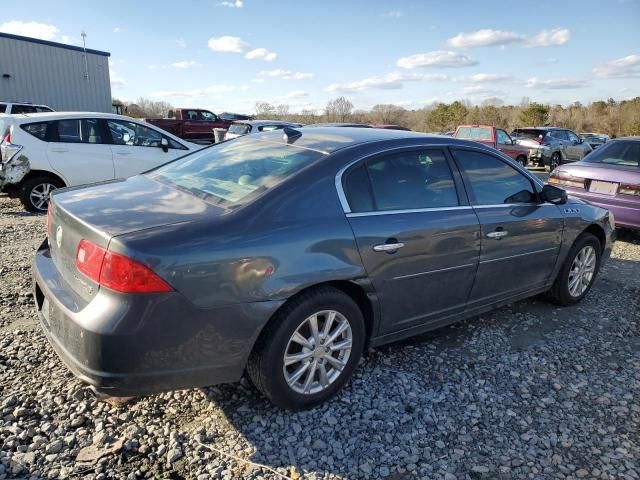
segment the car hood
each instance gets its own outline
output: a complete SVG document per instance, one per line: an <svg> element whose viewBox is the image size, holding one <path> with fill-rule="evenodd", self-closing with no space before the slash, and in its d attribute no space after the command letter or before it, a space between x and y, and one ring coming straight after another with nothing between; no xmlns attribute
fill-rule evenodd
<svg viewBox="0 0 640 480"><path fill-rule="evenodd" d="M633 184L640 185L640 170L638 167L616 166L593 163L580 161L558 167L556 172L578 177L619 183Z"/></svg>
<svg viewBox="0 0 640 480"><path fill-rule="evenodd" d="M151 179L144 175L138 175L125 180L103 183L76 189L65 189L54 194L55 204L77 220L108 237L116 236L132 232L166 225L214 218L226 214L228 210L205 201L195 196Z"/></svg>

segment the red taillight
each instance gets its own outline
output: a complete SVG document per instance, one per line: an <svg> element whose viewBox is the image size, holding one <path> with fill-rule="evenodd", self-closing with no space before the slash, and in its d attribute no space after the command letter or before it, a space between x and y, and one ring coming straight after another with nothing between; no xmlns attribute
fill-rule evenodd
<svg viewBox="0 0 640 480"><path fill-rule="evenodd" d="M147 267L132 259L120 254L109 251L83 238L78 247L76 265L78 270L94 281L107 288L124 293L153 293L168 292L173 290L167 283Z"/></svg>
<svg viewBox="0 0 640 480"><path fill-rule="evenodd" d="M11 143L11 134L9 133L7 133L6 136L5 136L3 141L6 143Z"/></svg>

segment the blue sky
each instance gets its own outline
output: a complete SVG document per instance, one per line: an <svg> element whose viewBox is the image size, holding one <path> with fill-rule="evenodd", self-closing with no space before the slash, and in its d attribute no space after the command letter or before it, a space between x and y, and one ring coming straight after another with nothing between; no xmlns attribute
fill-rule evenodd
<svg viewBox="0 0 640 480"><path fill-rule="evenodd" d="M112 96L134 101L138 96L169 101L176 106L200 106L216 111L252 112L256 101L289 104L294 112L308 107L320 111L328 100L344 94L358 108L366 109L378 103L393 103L411 108L464 98L476 104L491 98L518 104L523 97L546 103L588 102L611 97L619 100L640 95L640 0L496 2L458 1L299 1L217 0L80 2L60 0L56 1L13 2L0 21L1 31L78 44L82 29L87 33L87 47L111 52Z"/></svg>

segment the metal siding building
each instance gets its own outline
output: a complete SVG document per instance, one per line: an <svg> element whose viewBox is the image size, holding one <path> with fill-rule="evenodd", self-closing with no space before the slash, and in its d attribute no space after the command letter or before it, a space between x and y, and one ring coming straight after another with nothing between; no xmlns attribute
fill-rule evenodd
<svg viewBox="0 0 640 480"><path fill-rule="evenodd" d="M36 104L45 104L58 111L84 111L111 112L112 103L108 59L111 53L86 49L86 65L84 48L5 33L0 33L0 102L28 102Z"/></svg>

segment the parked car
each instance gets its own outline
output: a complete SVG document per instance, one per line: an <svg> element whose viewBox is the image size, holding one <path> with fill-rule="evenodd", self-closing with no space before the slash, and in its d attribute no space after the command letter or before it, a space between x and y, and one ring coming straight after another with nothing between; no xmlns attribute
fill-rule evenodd
<svg viewBox="0 0 640 480"><path fill-rule="evenodd" d="M0 115L0 190L20 199L26 210L33 212L46 212L50 192L57 188L74 186L128 177L158 166L201 147L185 141L143 122L124 116L99 113L56 112L47 113L12 115Z"/></svg>
<svg viewBox="0 0 640 480"><path fill-rule="evenodd" d="M216 128L227 130L231 124L233 120L224 119L207 110L197 109L192 109L179 108L169 111L168 118L162 119L155 119L153 118L145 119L146 122L156 126L180 138L201 143L210 143L214 141L213 134L213 129Z"/></svg>
<svg viewBox="0 0 640 480"><path fill-rule="evenodd" d="M590 133L584 132L586 133L580 133L580 137L591 146L592 150L602 145L610 140L609 136L605 134L597 133Z"/></svg>
<svg viewBox="0 0 640 480"><path fill-rule="evenodd" d="M554 170L550 176L549 183L564 188L572 195L608 209L615 215L616 225L623 227L640 230L640 137L628 137L614 140L606 143L585 157L582 161L562 166Z"/></svg>
<svg viewBox="0 0 640 480"><path fill-rule="evenodd" d="M519 145L509 136L505 130L488 125L462 125L456 128L454 136L458 138L475 141L492 147L504 153L522 165L526 167L528 160L529 148Z"/></svg>
<svg viewBox="0 0 640 480"><path fill-rule="evenodd" d="M34 257L34 298L44 330L58 354L77 376L104 394L126 396L240 380L245 369L256 387L276 404L290 409L310 407L333 397L350 378L364 349L405 338L547 291L560 305L571 305L585 298L611 248L613 223L606 209L568 198L563 190L543 183L497 150L472 142L403 131L359 128L301 128L246 136L203 149L150 172L122 181L54 193L48 216L48 236Z"/></svg>
<svg viewBox="0 0 640 480"><path fill-rule="evenodd" d="M517 128L510 135L516 139L518 144L529 148L529 161L552 172L557 166L567 162L579 161L592 150L588 143L583 141L580 137L570 130L561 128L551 127L530 127L526 128Z"/></svg>
<svg viewBox="0 0 640 480"><path fill-rule="evenodd" d="M17 114L32 113L53 112L54 110L49 107L45 105L39 105L30 103L20 102L10 102L0 101L0 114Z"/></svg>
<svg viewBox="0 0 640 480"><path fill-rule="evenodd" d="M219 113L219 118L225 120L231 121L246 120L252 120L252 117L248 115L233 113L228 112L224 112L220 114Z"/></svg>
<svg viewBox="0 0 640 480"><path fill-rule="evenodd" d="M309 124L305 125L305 128L314 128L321 127L325 128L329 127L333 128L338 127L365 128L373 128L369 125L365 124L352 123L336 122L331 123L323 123Z"/></svg>
<svg viewBox="0 0 640 480"><path fill-rule="evenodd" d="M370 126L373 128L387 129L398 130L411 131L410 129L399 125L391 124L374 124Z"/></svg>
<svg viewBox="0 0 640 480"><path fill-rule="evenodd" d="M248 121L237 121L233 122L227 131L224 138L226 140L236 138L243 135L259 133L265 131L279 130L287 127L298 128L302 126L300 123L293 123L275 120L252 120Z"/></svg>

